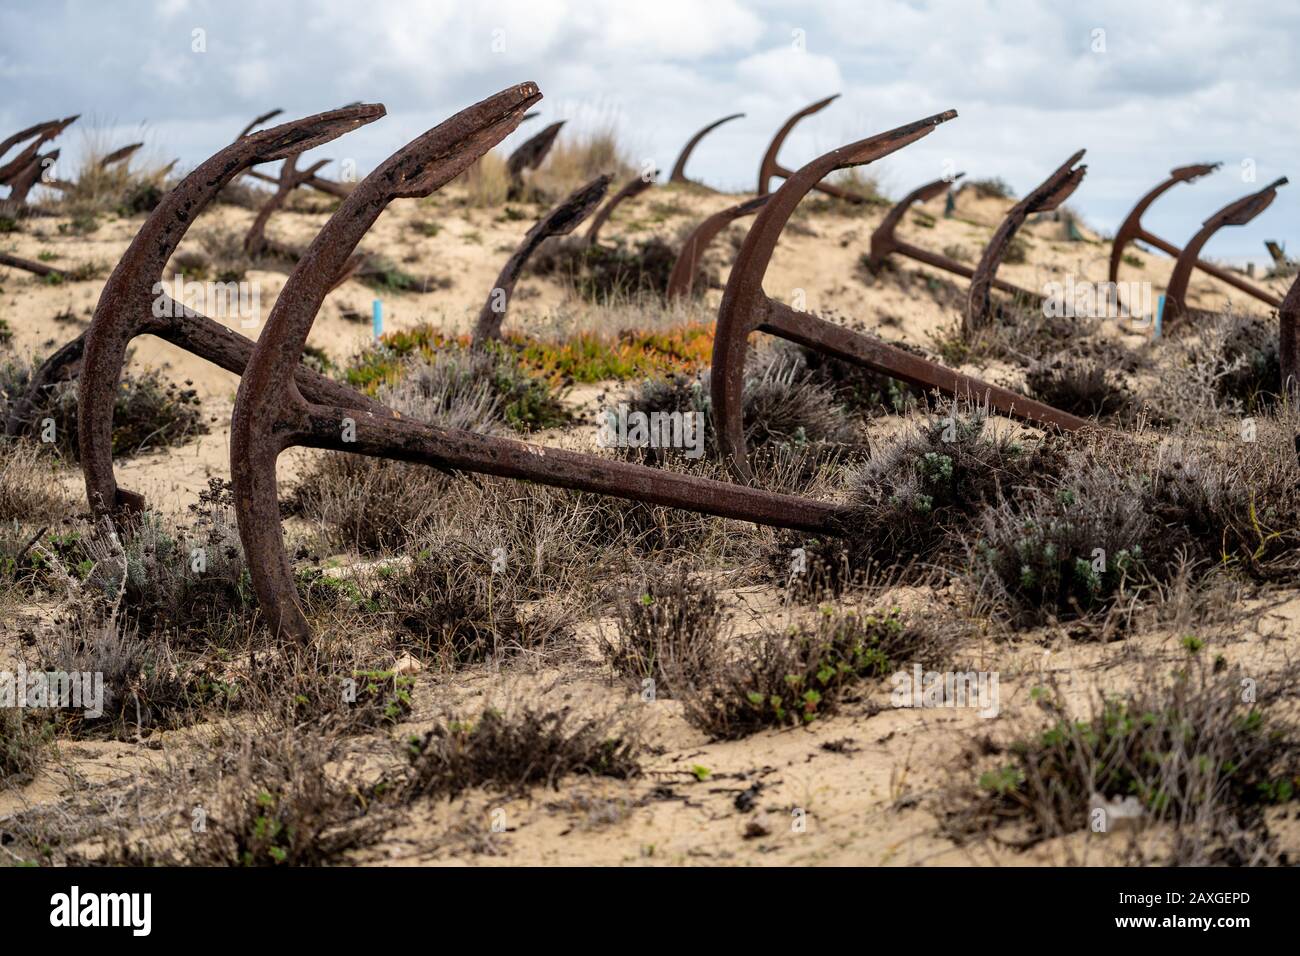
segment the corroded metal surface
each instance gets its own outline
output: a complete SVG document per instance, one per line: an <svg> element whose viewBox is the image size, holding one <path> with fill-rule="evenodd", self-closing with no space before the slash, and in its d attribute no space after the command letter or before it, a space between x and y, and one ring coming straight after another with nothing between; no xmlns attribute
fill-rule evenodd
<svg viewBox="0 0 1300 956"><path fill-rule="evenodd" d="M602 175L576 190L529 229L524 238L501 270L477 319L472 341L476 344L501 337L501 331L517 279L532 254L548 238L567 235L593 211L603 198L611 179L610 175Z"/></svg>
<svg viewBox="0 0 1300 956"><path fill-rule="evenodd" d="M1208 218L1179 254L1166 291L1163 319L1166 325L1177 321L1185 316L1188 311L1186 300L1188 286L1193 269L1197 267L1201 251L1210 238L1220 229L1226 226L1243 225L1253 220L1269 206L1276 197L1276 190L1288 182L1287 177L1282 177L1260 190L1227 205ZM1256 295L1277 309L1283 303L1275 296L1261 295Z"/></svg>
<svg viewBox="0 0 1300 956"><path fill-rule="evenodd" d="M31 143L12 160L0 165L0 184L10 183L13 176L26 169L36 158L42 145L58 136L70 125L78 119L80 115L74 115L60 120L53 120L36 124L15 134L0 142L0 160L13 146L31 139Z"/></svg>
<svg viewBox="0 0 1300 956"><path fill-rule="evenodd" d="M99 168L103 170L126 160L145 145L143 142L137 142L120 148L111 152L103 157L98 164Z"/></svg>
<svg viewBox="0 0 1300 956"><path fill-rule="evenodd" d="M658 169L650 177L638 176L631 180L622 187L603 205L592 219L585 240L587 245L594 245L601 229L611 216L615 208L626 200L641 194L655 184L658 174Z"/></svg>
<svg viewBox="0 0 1300 956"><path fill-rule="evenodd" d="M344 184L312 174L306 177L301 184L326 194L341 198L345 197L350 190ZM248 135L251 131L283 113L282 109L277 108L257 117L244 128L236 139L240 139ZM279 177L274 177L255 169L245 170L244 175L259 181L279 186L283 178L283 174Z"/></svg>
<svg viewBox="0 0 1300 956"><path fill-rule="evenodd" d="M1181 249L1146 230L1142 223L1142 217L1156 199L1175 186L1184 182L1192 182L1217 170L1222 163L1191 164L1172 169L1168 177L1141 197L1117 230L1113 241L1109 265L1108 280L1113 283L1117 281L1119 270L1126 248L1130 243L1140 240L1176 258Z"/></svg>
<svg viewBox="0 0 1300 956"><path fill-rule="evenodd" d="M789 179L794 173L779 163L778 156L781 147L791 131L801 120L822 110L841 95L835 94L811 104L792 115L778 131L772 140L761 162L760 167L757 194L767 196L770 192L770 180L775 177ZM828 195L851 202L869 202L868 198L830 184L818 182L811 188Z"/></svg>
<svg viewBox="0 0 1300 956"><path fill-rule="evenodd" d="M691 154L703 137L718 127L733 120L744 117L745 113L734 113L717 120L704 127L691 137L681 151L672 169L669 179L670 183L681 183L694 182L686 177L685 168Z"/></svg>
<svg viewBox="0 0 1300 956"><path fill-rule="evenodd" d="M745 450L742 405L748 335L755 331L767 332L834 355L923 387L988 401L993 408L1022 420L1074 430L1088 425L1086 421L991 384L961 374L873 338L773 301L763 292L763 278L783 228L802 198L823 178L836 169L872 162L929 134L939 124L955 117L955 111L947 111L826 153L790 176L759 214L731 270L718 317L714 341L711 380L712 407L719 446L735 476L747 480L751 474Z"/></svg>
<svg viewBox="0 0 1300 956"><path fill-rule="evenodd" d="M1133 241L1140 241L1176 259L1183 253L1182 249L1147 230L1142 223L1142 217L1155 200L1178 183L1193 181L1218 169L1221 163L1188 165L1171 170L1169 177L1142 197L1120 226L1113 241L1108 273L1110 283L1116 283L1126 249ZM1198 258L1194 263L1195 267L1247 294L1276 307L1278 299L1269 292L1254 285L1235 273Z"/></svg>
<svg viewBox="0 0 1300 956"><path fill-rule="evenodd" d="M885 265L890 255L897 254L968 279L974 278L975 270L958 261L907 242L897 237L896 230L906 212L915 204L926 202L947 191L952 182L963 177L965 173L957 173L949 179L939 179L923 185L910 193L892 207L872 234L867 263L872 272L878 271ZM994 277L993 287L1010 294L1031 297L1035 294Z"/></svg>
<svg viewBox="0 0 1300 956"><path fill-rule="evenodd" d="M751 199L715 213L702 221L685 240L675 262L669 278L666 295L669 300L688 297L694 293L694 285L705 251L719 232L735 220L755 213L768 202L770 195Z"/></svg>
<svg viewBox="0 0 1300 956"><path fill-rule="evenodd" d="M997 270L1015 234L1031 214L1055 209L1076 190L1086 173L1087 165L1078 165L1086 150L1079 150L1008 212L989 242L971 280L963 325L964 334L968 337L989 325L992 319L992 305L990 290L993 286Z"/></svg>
<svg viewBox="0 0 1300 956"><path fill-rule="evenodd" d="M524 171L538 168L552 147L566 121L561 120L549 125L515 149L507 158L507 172L510 182L510 194L512 198L517 197L523 191L523 175Z"/></svg>
<svg viewBox="0 0 1300 956"><path fill-rule="evenodd" d="M293 191L314 177L316 172L328 164L329 160L320 160L306 169L298 170L297 162L300 152L284 158L277 181L277 189L261 206L245 237L243 244L244 250L248 255L256 257L264 253L273 245L266 237L265 232L266 226L273 214L284 206Z"/></svg>
<svg viewBox="0 0 1300 956"><path fill-rule="evenodd" d="M1281 377L1284 390L1289 391L1292 396L1300 396L1300 275L1291 286L1279 309L1280 357Z"/></svg>
<svg viewBox="0 0 1300 956"><path fill-rule="evenodd" d="M114 401L128 345L134 336L147 333L159 336L230 371L241 373L252 353L252 342L221 324L185 308L159 292L163 270L197 216L233 178L253 164L274 161L331 140L385 115L383 106L367 105L320 114L240 138L195 169L151 213L105 284L92 323L84 335L84 363L78 393L79 447L89 504L98 516L142 507L141 497L117 487L112 465L112 424ZM287 372L304 392L314 392L324 400L377 404L299 364Z"/></svg>
<svg viewBox="0 0 1300 956"><path fill-rule="evenodd" d="M279 452L293 445L326 448L579 489L775 525L821 531L838 527L846 512L838 506L507 439L427 425L355 406L314 403L303 395L291 376L332 276L392 199L428 195L456 176L516 127L525 111L541 97L536 85L526 82L469 107L398 151L363 181L322 230L285 285L241 381L232 422L231 459L238 522L253 585L271 630L302 642L311 640L311 629L298 604L292 567L284 550L280 524L275 465Z"/></svg>
<svg viewBox="0 0 1300 956"><path fill-rule="evenodd" d="M64 275L63 271L40 262L25 259L5 253L0 252L0 265L21 269L42 277L52 276L56 275L61 277Z"/></svg>

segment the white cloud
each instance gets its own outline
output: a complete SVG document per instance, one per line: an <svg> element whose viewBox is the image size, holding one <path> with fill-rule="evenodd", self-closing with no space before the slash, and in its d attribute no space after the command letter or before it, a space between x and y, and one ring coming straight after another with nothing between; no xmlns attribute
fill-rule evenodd
<svg viewBox="0 0 1300 956"><path fill-rule="evenodd" d="M712 133L692 157L691 175L722 187L752 189L759 158L773 132L796 108L833 93L843 97L799 126L781 155L792 166L837 145L952 106L961 117L886 161L890 180L903 189L930 176L941 159L954 156L972 175L1003 175L1020 191L1030 188L1075 148L1088 146L1089 174L1074 203L1100 225L1115 225L1139 193L1173 166L1203 159L1257 160L1261 180L1295 170L1300 117L1291 107L1300 91L1300 10L1256 0L1187 0L1171 5L1102 0L1083 9L1041 0L829 0L797 4L782 0L663 0L650 4L612 0L531 0L311 2L304 0L158 0L135 14L117 5L54 4L34 18L15 5L0 5L1 132L70 111L117 117L126 125L147 118L162 150L193 165L224 144L249 118L274 106L298 116L357 100L385 102L391 118L351 134L333 152L372 166L416 132L486 94L523 79L537 80L547 97L540 106L547 118L572 117L571 129L612 123L635 152L669 166L686 138L705 123L738 109L749 115ZM1227 170L1192 187L1175 189L1152 210L1152 225L1177 242L1218 206L1248 189ZM1258 251L1262 237L1284 238L1300 219L1300 185L1251 226L1225 233L1209 252ZM190 31L197 25L208 30L208 54L190 53ZM1093 51L1093 30L1105 30L1105 52ZM803 52L791 44L794 30L802 31Z"/></svg>
<svg viewBox="0 0 1300 956"><path fill-rule="evenodd" d="M804 103L842 91L843 82L839 66L832 56L798 50L788 46L765 51L740 60L735 67L736 79L749 98Z"/></svg>

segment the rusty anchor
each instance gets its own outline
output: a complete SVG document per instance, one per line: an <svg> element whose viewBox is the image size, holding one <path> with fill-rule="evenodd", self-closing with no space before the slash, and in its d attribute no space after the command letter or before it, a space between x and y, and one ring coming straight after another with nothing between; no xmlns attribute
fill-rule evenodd
<svg viewBox="0 0 1300 956"><path fill-rule="evenodd" d="M744 117L745 113L734 113L717 120L707 125L694 134L686 143L673 166L669 179L669 183L690 183L694 185L702 185L687 178L685 174L685 168L691 154L701 140L709 133L720 126L733 120Z"/></svg>
<svg viewBox="0 0 1300 956"><path fill-rule="evenodd" d="M763 292L762 281L783 227L803 197L827 175L837 169L872 162L929 134L939 124L956 117L955 111L947 111L826 153L790 176L759 213L733 265L717 319L712 359L711 400L719 447L734 474L743 481L752 477L745 450L742 404L748 334L758 330L810 347L913 384L954 396L986 398L991 407L1020 420L1075 431L1091 423L1011 391L959 373L887 343L777 302Z"/></svg>
<svg viewBox="0 0 1300 956"><path fill-rule="evenodd" d="M501 338L501 331L517 280L528 260L540 245L548 238L567 235L592 213L603 198L612 176L602 175L576 190L529 229L500 272L478 316L472 340L474 345Z"/></svg>
<svg viewBox="0 0 1300 956"><path fill-rule="evenodd" d="M1283 388L1293 396L1300 396L1300 275L1291 286L1279 309L1280 355L1281 377ZM1300 445L1297 450L1300 454Z"/></svg>
<svg viewBox="0 0 1300 956"><path fill-rule="evenodd" d="M318 161L306 169L299 169L297 165L304 150L288 155L283 159L277 178L259 174L258 179L275 183L277 188L261 206L243 241L244 252L254 258L266 255L295 262L302 256L302 248L266 237L266 228L272 216L285 206L293 192L300 187L311 186L331 194L346 196L348 190L333 194L328 187L339 185L316 175L319 170L329 163L328 159ZM336 278L334 289L354 277L363 277L381 272L383 267L372 262L363 254L358 251ZM282 110L274 110L250 124L250 128L260 125L268 117L279 115Z"/></svg>
<svg viewBox="0 0 1300 956"><path fill-rule="evenodd" d="M284 286L241 381L232 421L231 462L237 519L253 586L271 630L303 643L311 641L312 631L297 601L293 572L283 545L274 465L280 452L294 445L330 449L532 481L777 526L830 533L848 516L845 507L519 441L417 423L382 408L316 403L303 394L292 373L333 275L392 199L428 195L455 177L516 127L525 110L541 98L537 85L525 82L470 106L401 149L363 180L318 235Z"/></svg>
<svg viewBox="0 0 1300 956"><path fill-rule="evenodd" d="M650 176L639 176L635 177L618 190L597 212L593 217L585 237L585 245L595 246L600 230L609 219L615 208L626 200L639 195L655 184L658 176L658 170L654 170Z"/></svg>
<svg viewBox="0 0 1300 956"><path fill-rule="evenodd" d="M1199 256L1203 247L1216 232L1225 226L1237 226L1249 223L1267 208L1276 197L1276 189L1288 183L1288 178L1282 177L1257 192L1230 203L1205 220L1201 228L1179 254L1167 287L1163 320L1168 325L1186 316L1189 310L1185 300L1192 270L1199 265ZM1283 303L1280 299L1262 292L1254 292L1255 296L1277 308Z"/></svg>
<svg viewBox="0 0 1300 956"><path fill-rule="evenodd" d="M1183 253L1182 249L1147 230L1141 222L1141 218L1154 201L1179 182L1191 182L1218 169L1221 163L1188 165L1171 170L1169 177L1143 196L1120 226L1113 241L1108 274L1109 283L1116 284L1126 247L1134 241L1142 241L1176 259ZM1193 265L1202 271L1267 304L1277 307L1278 299L1270 293L1248 282L1236 274L1197 257Z"/></svg>
<svg viewBox="0 0 1300 956"><path fill-rule="evenodd" d="M840 94L835 94L809 105L792 115L776 133L761 161L757 193L761 196L770 194L770 182L773 177L789 179L794 173L779 163L778 154L783 143L795 126L804 118L818 112L838 98ZM833 185L819 182L811 188L830 196L852 202L861 203L870 202L868 198Z"/></svg>
<svg viewBox="0 0 1300 956"><path fill-rule="evenodd" d="M4 253L0 253L0 265L21 269L41 277L58 276L62 279L66 274L61 270L36 261L30 260Z"/></svg>
<svg viewBox="0 0 1300 956"><path fill-rule="evenodd" d="M1079 150L1009 211L987 245L970 283L967 306L964 316L963 333L967 339L992 322L992 305L990 290L994 283L996 272L1015 234L1031 214L1054 210L1075 191L1086 174L1087 166L1079 164L1086 150Z"/></svg>
<svg viewBox="0 0 1300 956"><path fill-rule="evenodd" d="M704 255L709 245L719 232L735 220L755 213L770 200L770 194L751 199L717 212L703 220L686 238L672 268L666 291L666 299L671 300L690 297L694 292L695 281Z"/></svg>
<svg viewBox="0 0 1300 956"><path fill-rule="evenodd" d="M514 199L522 195L524 188L523 173L527 170L534 170L539 167L551 149L566 121L561 120L549 125L516 148L507 158L507 172L510 184L508 198Z"/></svg>
<svg viewBox="0 0 1300 956"><path fill-rule="evenodd" d="M296 166L301 153L295 153L284 159L276 182L277 188L260 208L243 241L243 249L249 256L256 257L270 251L293 258L297 258L297 251L266 238L265 233L266 226L273 214L284 206L292 192L312 179L318 171L330 162L325 158L300 171Z"/></svg>
<svg viewBox="0 0 1300 956"><path fill-rule="evenodd" d="M301 184L318 191L341 199L350 191L344 184L311 174ZM277 108L257 117L244 128L236 139L241 139L258 127L283 113L282 109ZM249 169L242 174L259 181L279 186L283 175L279 178L267 174L255 169Z"/></svg>
<svg viewBox="0 0 1300 956"><path fill-rule="evenodd" d="M106 155L99 161L98 166L99 170L107 170L112 166L126 160L145 145L143 142L137 142L120 148L111 152Z"/></svg>
<svg viewBox="0 0 1300 956"><path fill-rule="evenodd" d="M27 207L27 198L32 188L42 183L42 176L46 169L52 167L59 157L61 152L58 148L45 153L38 153L21 169L9 177L10 194L7 198L6 202L20 209Z"/></svg>
<svg viewBox="0 0 1300 956"><path fill-rule="evenodd" d="M153 334L238 375L242 373L253 350L253 342L216 321L178 304L161 290L163 270L196 217L230 181L253 164L270 162L324 143L385 115L382 105L363 105L315 115L241 138L197 167L151 213L105 284L91 325L81 337L66 345L41 367L22 402L28 416L41 384L57 380L61 370L81 357L83 364L78 391L79 447L89 506L98 517L142 509L142 497L117 486L112 465L112 423L115 395L130 340L141 334ZM362 408L384 406L300 364L289 372L304 394L314 394L318 400L352 403ZM21 427L23 409L16 407L5 427L11 434Z"/></svg>
<svg viewBox="0 0 1300 956"><path fill-rule="evenodd" d="M39 140L30 144L17 155L13 160L0 166L0 185L10 184L15 176L26 170L36 157L42 144Z"/></svg>
<svg viewBox="0 0 1300 956"><path fill-rule="evenodd" d="M41 147L47 142L57 137L70 125L78 119L80 115L74 115L63 119L47 121L36 124L15 134L0 142L0 159L14 146L30 139L31 143L17 154L14 159L0 166L0 185L12 184L14 177L26 172L34 164L36 168L35 176L38 180L45 167L38 154Z"/></svg>
<svg viewBox="0 0 1300 956"><path fill-rule="evenodd" d="M954 181L963 177L965 173L956 173L949 179L939 179L919 187L908 194L891 208L871 236L867 265L874 273L884 266L891 254L897 254L968 279L974 278L975 270L956 260L909 243L897 237L896 230L906 212L915 204L929 201L947 190ZM994 277L993 288L1017 296L1033 297L1033 293Z"/></svg>
<svg viewBox="0 0 1300 956"><path fill-rule="evenodd" d="M1135 241L1142 241L1176 258L1183 250L1147 230L1142 223L1142 217L1156 199L1179 183L1192 182L1217 170L1222 163L1203 163L1173 168L1168 177L1141 197L1121 224L1113 240L1108 275L1109 282L1116 283L1125 250L1129 244Z"/></svg>

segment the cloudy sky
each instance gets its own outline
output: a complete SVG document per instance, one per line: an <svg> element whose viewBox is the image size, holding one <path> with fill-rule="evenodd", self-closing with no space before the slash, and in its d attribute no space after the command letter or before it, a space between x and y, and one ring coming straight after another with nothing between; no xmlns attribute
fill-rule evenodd
<svg viewBox="0 0 1300 956"><path fill-rule="evenodd" d="M425 0L306 1L296 0L45 0L35 3L0 0L0 135L46 118L77 112L114 142L130 142L143 129L153 156L193 165L230 140L253 116L279 106L292 118L355 101L384 102L390 116L319 150L314 158L353 159L362 173L410 138L479 98L521 80L536 80L545 95L542 122L569 118L571 127L616 125L633 158L668 168L693 130L729 112L748 114L706 138L693 157L690 175L722 189L752 190L765 143L790 112L836 91L843 97L804 123L786 144L781 161L793 168L834 146L952 107L960 117L879 165L884 184L895 196L942 173L946 161L976 177L1001 176L1023 194L1077 149L1086 147L1089 173L1072 203L1098 228L1113 230L1139 195L1179 164L1221 160L1219 173L1166 195L1148 215L1148 228L1180 245L1218 207L1285 174L1298 178L1253 225L1223 231L1207 251L1224 259L1262 258L1262 240L1275 238L1300 252L1300 8L1251 0L1074 4L980 0L830 0L799 4L749 0ZM73 126L61 144L74 155L80 139Z"/></svg>

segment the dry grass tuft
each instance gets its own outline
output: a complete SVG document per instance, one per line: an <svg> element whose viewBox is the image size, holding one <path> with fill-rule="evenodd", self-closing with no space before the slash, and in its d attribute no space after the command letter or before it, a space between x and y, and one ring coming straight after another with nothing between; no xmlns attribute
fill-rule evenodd
<svg viewBox="0 0 1300 956"><path fill-rule="evenodd" d="M1267 807L1293 802L1300 793L1300 740L1290 718L1299 674L1292 664L1262 680L1217 658L1213 664L1196 655L1169 673L1166 664L1147 659L1133 688L1121 694L1098 689L1090 696L1084 717L1067 704L1063 689L1051 682L1033 692L1041 716L1008 743L982 742L971 752L963 768L975 768L978 782L956 777L947 796L946 829L962 841L1012 822L1028 824L1027 844L1089 829L1111 840L1125 824L1136 832L1171 826L1171 837L1151 859L1151 843L1134 838L1125 849L1132 863L1168 865L1256 865L1279 863L1265 818ZM1129 801L1134 817L1123 821L1113 812L1117 804Z"/></svg>
<svg viewBox="0 0 1300 956"><path fill-rule="evenodd" d="M110 140L111 130L99 127L83 127L80 164L71 177L59 177L70 183L69 189L56 191L58 211L74 218L110 213L126 216L147 213L157 206L166 190L168 174L167 164L147 155L149 147L145 146L126 159L101 169L100 161L124 143Z"/></svg>
<svg viewBox="0 0 1300 956"><path fill-rule="evenodd" d="M497 152L492 151L485 154L462 174L459 181L465 188L466 204L473 208L498 208L504 206L508 198L510 182L505 158Z"/></svg>
<svg viewBox="0 0 1300 956"><path fill-rule="evenodd" d="M782 630L766 630L748 640L738 655L701 675L673 674L669 678L683 703L686 721L716 739L737 739L767 728L804 725L833 713L843 704L856 697L864 682L886 676L908 662L936 663L940 647L933 634L906 624L896 608L867 614L825 606L819 610L816 621Z"/></svg>
<svg viewBox="0 0 1300 956"><path fill-rule="evenodd" d="M411 763L406 797L456 795L469 787L484 786L517 793L536 783L555 788L562 777L579 774L627 779L640 775L640 744L636 731L615 715L580 717L567 707L553 709L543 704L524 703L502 710L486 707L472 722L449 715L422 738L412 738L409 745Z"/></svg>
<svg viewBox="0 0 1300 956"><path fill-rule="evenodd" d="M566 126L551 149L542 165L528 180L529 192L548 201L565 196L601 174L613 175L615 189L634 175L635 169L618 138L616 129L611 122L579 133Z"/></svg>
<svg viewBox="0 0 1300 956"><path fill-rule="evenodd" d="M616 642L601 634L601 650L613 672L644 693L648 685L656 697L675 697L674 683L680 678L696 682L719 666L721 646L719 640L726 618L724 606L715 589L692 580L688 572L678 569L665 576L647 578L640 588L620 592L614 604L619 634Z"/></svg>

